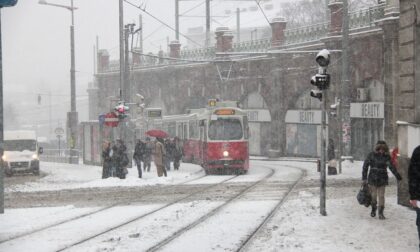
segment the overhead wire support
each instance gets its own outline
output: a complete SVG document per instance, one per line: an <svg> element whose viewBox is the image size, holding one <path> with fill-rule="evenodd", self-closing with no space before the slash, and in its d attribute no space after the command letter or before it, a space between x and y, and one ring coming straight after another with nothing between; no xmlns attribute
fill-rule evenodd
<svg viewBox="0 0 420 252"><path fill-rule="evenodd" d="M164 22L158 18L154 16L154 15L147 11L146 10L145 8L141 8L141 6L138 6L127 0L123 0L123 1L132 6L140 10L154 19L165 26L173 31L177 31L175 29ZM187 36L181 33L178 33L189 41L197 45L198 46L202 47L203 45L193 40Z"/></svg>
<svg viewBox="0 0 420 252"><path fill-rule="evenodd" d="M270 22L268 18L265 13L260 4L260 1L256 0L255 1L256 3L264 16L270 26Z"/></svg>

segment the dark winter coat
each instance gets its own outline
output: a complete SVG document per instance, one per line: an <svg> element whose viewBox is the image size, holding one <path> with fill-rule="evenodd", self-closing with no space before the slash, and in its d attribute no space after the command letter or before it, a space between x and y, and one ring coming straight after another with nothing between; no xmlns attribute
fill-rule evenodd
<svg viewBox="0 0 420 252"><path fill-rule="evenodd" d="M109 177L109 170L111 169L112 163L112 162L110 154L111 150L110 146L104 148L102 152L103 168L102 178L105 178Z"/></svg>
<svg viewBox="0 0 420 252"><path fill-rule="evenodd" d="M369 153L363 165L362 179L365 180L367 179L369 185L372 185L378 187L388 185L388 181L387 166L397 179L402 180L400 175L392 164L390 155L386 152L383 154L375 151L370 153ZM369 175L368 173L369 170Z"/></svg>
<svg viewBox="0 0 420 252"><path fill-rule="evenodd" d="M146 144L143 142L138 142L135 147L135 150L133 156L134 159L143 161L144 160L144 156L146 147Z"/></svg>
<svg viewBox="0 0 420 252"><path fill-rule="evenodd" d="M420 200L420 145L419 144L414 150L412 154L408 170L409 187L410 199L413 200Z"/></svg>

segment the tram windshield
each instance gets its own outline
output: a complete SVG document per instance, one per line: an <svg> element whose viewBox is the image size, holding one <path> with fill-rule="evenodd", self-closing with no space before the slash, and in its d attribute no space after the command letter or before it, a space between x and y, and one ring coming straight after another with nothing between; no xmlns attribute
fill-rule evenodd
<svg viewBox="0 0 420 252"><path fill-rule="evenodd" d="M218 120L214 120L210 121L209 127L208 134L209 139L214 140L238 140L242 139L243 133L241 122L239 119L231 118L218 118Z"/></svg>

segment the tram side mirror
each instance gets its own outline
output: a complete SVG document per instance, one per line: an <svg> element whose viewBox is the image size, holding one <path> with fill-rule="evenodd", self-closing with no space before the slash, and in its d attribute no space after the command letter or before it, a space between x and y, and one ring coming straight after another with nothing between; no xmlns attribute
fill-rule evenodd
<svg viewBox="0 0 420 252"><path fill-rule="evenodd" d="M249 127L246 127L244 133L244 137L245 139L249 139L250 135L250 132Z"/></svg>

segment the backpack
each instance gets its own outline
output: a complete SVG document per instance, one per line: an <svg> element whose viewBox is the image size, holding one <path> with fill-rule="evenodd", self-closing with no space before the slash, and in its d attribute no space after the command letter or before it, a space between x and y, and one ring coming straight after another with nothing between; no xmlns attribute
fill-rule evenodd
<svg viewBox="0 0 420 252"><path fill-rule="evenodd" d="M371 204L372 198L370 193L369 188L367 184L363 184L360 189L357 195L357 201L358 201L360 205L364 205L365 207L369 207Z"/></svg>

